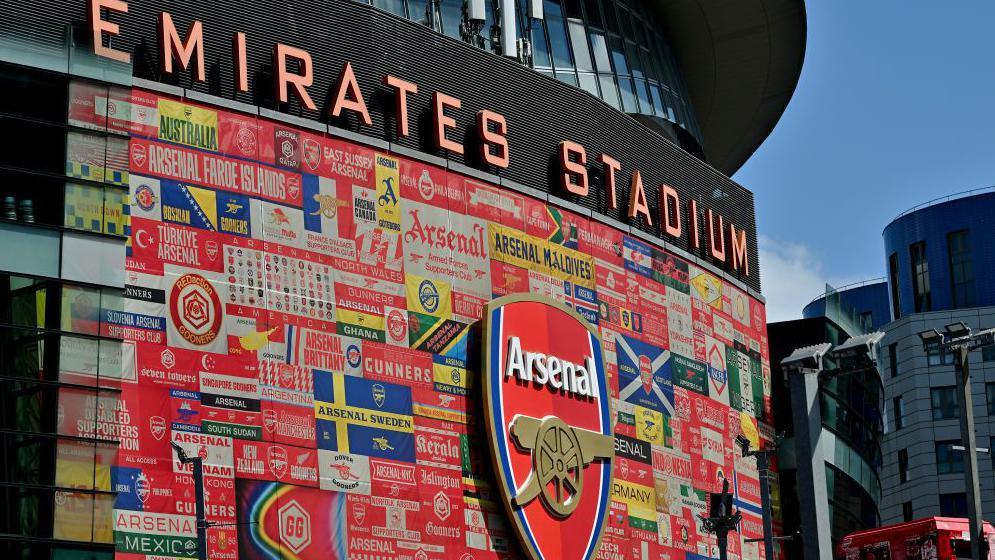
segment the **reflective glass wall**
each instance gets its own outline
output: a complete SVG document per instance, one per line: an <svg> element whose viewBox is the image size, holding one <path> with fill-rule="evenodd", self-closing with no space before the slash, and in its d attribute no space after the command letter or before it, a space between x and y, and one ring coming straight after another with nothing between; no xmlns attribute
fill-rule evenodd
<svg viewBox="0 0 995 560"><path fill-rule="evenodd" d="M654 17L645 3L633 0L543 0L544 20L529 19L525 0L517 0L517 36L530 38L531 60L525 59L535 70L587 91L622 111L661 118L680 127L701 145L701 135L688 99L686 87L674 56ZM487 18L480 29L473 28L465 18L466 8L463 0L370 0L377 7L433 28L437 31L493 52L500 50L499 0L485 0Z"/></svg>
<svg viewBox="0 0 995 560"><path fill-rule="evenodd" d="M118 87L72 75L0 63L0 120L8 133L0 141L0 512L0 552L11 558L112 559L114 547L112 512L115 498L112 471L124 435L116 428L120 413L125 349L118 331L124 280L123 266L129 219L127 161L128 136L118 125Z"/></svg>

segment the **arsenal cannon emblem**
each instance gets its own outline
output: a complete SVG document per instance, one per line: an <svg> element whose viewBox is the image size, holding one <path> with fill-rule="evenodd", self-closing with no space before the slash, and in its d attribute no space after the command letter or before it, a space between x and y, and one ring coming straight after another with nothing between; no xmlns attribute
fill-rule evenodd
<svg viewBox="0 0 995 560"><path fill-rule="evenodd" d="M608 511L614 450L613 425L600 338L596 330L577 313L560 303L527 295L511 295L489 302L484 315L483 395L490 446L502 498L522 546L532 559L590 560L597 554Z"/></svg>

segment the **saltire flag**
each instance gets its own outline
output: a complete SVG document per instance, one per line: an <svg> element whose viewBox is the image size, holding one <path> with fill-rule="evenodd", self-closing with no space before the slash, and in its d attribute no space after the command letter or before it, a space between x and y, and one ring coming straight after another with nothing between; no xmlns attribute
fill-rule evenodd
<svg viewBox="0 0 995 560"><path fill-rule="evenodd" d="M675 416L673 384L670 368L671 352L623 335L615 337L621 400L662 412L671 416Z"/></svg>

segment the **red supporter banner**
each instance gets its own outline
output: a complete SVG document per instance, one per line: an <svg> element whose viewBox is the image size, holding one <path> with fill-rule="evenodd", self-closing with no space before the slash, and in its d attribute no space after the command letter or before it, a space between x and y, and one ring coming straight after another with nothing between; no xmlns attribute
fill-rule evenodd
<svg viewBox="0 0 995 560"><path fill-rule="evenodd" d="M317 463L317 449L309 449L269 442L235 441L234 449L235 473L237 477L260 480L271 480L303 486L318 487Z"/></svg>
<svg viewBox="0 0 995 560"><path fill-rule="evenodd" d="M300 207L302 200L302 188L300 175L285 170L235 159L176 145L151 141L133 137L130 142L131 172L229 191Z"/></svg>

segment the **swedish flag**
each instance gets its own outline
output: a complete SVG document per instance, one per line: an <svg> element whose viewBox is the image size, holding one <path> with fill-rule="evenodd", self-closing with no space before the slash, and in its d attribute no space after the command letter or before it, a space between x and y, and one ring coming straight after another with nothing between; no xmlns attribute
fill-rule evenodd
<svg viewBox="0 0 995 560"><path fill-rule="evenodd" d="M316 370L314 374L315 408L318 447L322 449L409 462L415 462L411 388L405 386Z"/></svg>

